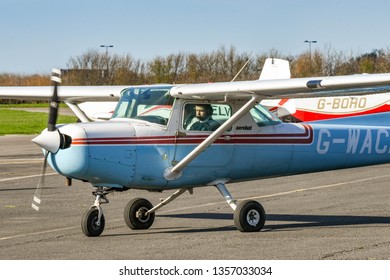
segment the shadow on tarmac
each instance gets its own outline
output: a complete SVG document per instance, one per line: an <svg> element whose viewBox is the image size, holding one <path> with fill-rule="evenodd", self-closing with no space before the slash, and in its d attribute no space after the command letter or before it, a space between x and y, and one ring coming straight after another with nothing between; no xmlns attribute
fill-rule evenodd
<svg viewBox="0 0 390 280"><path fill-rule="evenodd" d="M317 227L343 226L360 225L386 224L390 224L390 217L372 216L363 216L341 215L302 215L280 214L268 214L266 224L263 230L279 230L296 228ZM159 217L174 218L197 219L224 220L233 220L233 214L229 213L192 213L188 214L180 214L158 215ZM267 221L284 222L282 223L267 225Z"/></svg>

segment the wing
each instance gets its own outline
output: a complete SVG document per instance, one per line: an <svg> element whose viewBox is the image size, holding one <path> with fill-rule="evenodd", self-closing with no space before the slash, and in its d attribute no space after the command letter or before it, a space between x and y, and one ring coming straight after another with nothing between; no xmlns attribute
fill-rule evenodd
<svg viewBox="0 0 390 280"><path fill-rule="evenodd" d="M120 97L120 92L129 86L63 86L59 88L58 93L60 101L82 102L85 101L118 101ZM0 87L0 99L8 99L31 100L50 100L52 93L52 86L8 86L4 87Z"/></svg>
<svg viewBox="0 0 390 280"><path fill-rule="evenodd" d="M83 122L95 121L110 118L111 112L120 98L121 91L130 86L64 86L58 88L58 96L59 100L65 102L77 117ZM52 86L9 86L5 87L0 87L0 99L36 100L44 100L49 101L53 91ZM105 106L102 112L102 105L96 106L97 102L104 103Z"/></svg>
<svg viewBox="0 0 390 280"><path fill-rule="evenodd" d="M261 99L272 98L287 98L310 97L315 97L337 95L343 95L377 93L381 91L389 91L390 87L390 73L384 74L367 74L324 77L300 78L286 79L245 81L237 82L229 82L187 85L178 86L171 89L171 95L175 97L189 99L219 100L230 99L248 99L252 96L257 96ZM379 90L373 87L381 87Z"/></svg>

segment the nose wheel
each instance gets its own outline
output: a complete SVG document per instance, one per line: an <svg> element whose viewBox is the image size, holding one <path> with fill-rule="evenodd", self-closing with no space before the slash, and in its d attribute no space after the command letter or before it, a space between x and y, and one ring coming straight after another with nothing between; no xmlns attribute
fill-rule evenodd
<svg viewBox="0 0 390 280"><path fill-rule="evenodd" d="M104 229L105 225L105 219L103 214L101 213L100 219L99 216L99 209L96 208L98 207L92 207L92 208L85 212L84 216L82 217L81 226L83 233L87 236L91 237L95 237L100 236Z"/></svg>
<svg viewBox="0 0 390 280"><path fill-rule="evenodd" d="M95 200L94 204L90 209L86 211L82 218L81 223L81 227L84 234L89 237L95 237L100 236L104 229L105 225L105 219L103 214L103 210L101 204L110 203L106 196L110 191L110 189L107 189L100 187L92 193L95 195Z"/></svg>

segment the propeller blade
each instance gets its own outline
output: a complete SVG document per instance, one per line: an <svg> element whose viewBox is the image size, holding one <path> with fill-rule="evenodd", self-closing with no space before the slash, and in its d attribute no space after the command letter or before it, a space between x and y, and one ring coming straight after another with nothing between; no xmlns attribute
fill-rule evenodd
<svg viewBox="0 0 390 280"><path fill-rule="evenodd" d="M41 177L40 178L34 195L32 204L31 205L34 210L39 211L41 201L42 191L42 190L44 186L45 173L46 173L47 160L49 153L47 150L45 153L44 161L42 169Z"/></svg>
<svg viewBox="0 0 390 280"><path fill-rule="evenodd" d="M50 103L49 115L48 122L48 131L55 131L56 129L56 125L58 113L58 107L59 103L58 94L58 86L61 82L61 70L59 69L54 69L52 70L52 74L51 81L52 79L54 85L54 89L52 97Z"/></svg>

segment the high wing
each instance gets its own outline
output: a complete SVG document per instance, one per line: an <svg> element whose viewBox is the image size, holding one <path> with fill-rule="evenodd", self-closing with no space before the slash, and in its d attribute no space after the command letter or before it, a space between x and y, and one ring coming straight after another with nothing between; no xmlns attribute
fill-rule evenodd
<svg viewBox="0 0 390 280"><path fill-rule="evenodd" d="M366 94L371 91L375 90L371 87L390 86L390 74L366 74L341 76L321 77L282 79L231 82L185 85L174 87L171 91L171 95L178 98L205 100L245 99L256 96L260 99L273 98L285 98L314 97L334 95L351 95L352 90L365 87L368 91L353 91L354 95L360 92Z"/></svg>
<svg viewBox="0 0 390 280"><path fill-rule="evenodd" d="M85 111L84 106L78 106L84 102L94 101L115 102L119 100L121 91L130 86L63 86L58 89L58 96L59 100L65 102L82 122L88 122L96 119ZM7 86L3 87L0 87L0 99L36 100L44 100L49 101L52 95L52 86Z"/></svg>
<svg viewBox="0 0 390 280"><path fill-rule="evenodd" d="M64 86L59 88L58 92L58 96L60 101L112 101L119 100L121 90L129 86ZM36 100L50 100L52 93L52 86L5 86L0 88L0 98L5 99Z"/></svg>

